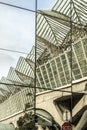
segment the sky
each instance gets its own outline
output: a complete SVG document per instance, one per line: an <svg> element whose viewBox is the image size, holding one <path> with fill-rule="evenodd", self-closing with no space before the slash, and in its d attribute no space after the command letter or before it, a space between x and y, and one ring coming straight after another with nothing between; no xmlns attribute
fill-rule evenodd
<svg viewBox="0 0 87 130"><path fill-rule="evenodd" d="M3 75L4 76L6 77L10 67L12 67L10 66L16 67L17 62L19 57L22 56L26 57L26 55L18 53L14 53L1 50L2 48L12 50L28 53L30 53L29 52L34 44L35 44L35 13L30 12L18 9L4 5L1 5L0 3L0 79ZM35 0L24 0L24 3L23 0L0 0L0 2L3 2L16 5L19 6L30 9L31 10L35 10ZM43 10L47 9L51 9L54 4L57 0L39 0L37 1L38 5L37 4L38 10L44 9Z"/></svg>

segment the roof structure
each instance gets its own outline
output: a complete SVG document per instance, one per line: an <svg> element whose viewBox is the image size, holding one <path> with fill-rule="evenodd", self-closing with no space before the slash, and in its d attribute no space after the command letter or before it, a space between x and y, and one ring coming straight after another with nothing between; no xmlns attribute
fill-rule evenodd
<svg viewBox="0 0 87 130"><path fill-rule="evenodd" d="M87 16L86 18L87 12L87 1L85 0L63 0L65 1L58 0L52 9L53 10L49 10L43 11L45 10L39 10L37 14L37 44L40 42L44 44L46 47L49 55L47 55L46 57L46 52L42 58L42 63L41 61L38 67L37 66L37 71L39 86L43 88L55 88L69 84L73 81L80 79L86 76L87 76L87 72L86 69L87 65L87 61L86 57L87 57L86 53L87 49ZM44 58L45 56L46 60L44 60ZM72 70L72 74L71 72Z"/></svg>
<svg viewBox="0 0 87 130"><path fill-rule="evenodd" d="M0 102L2 102L9 97L9 93L11 94L15 93L14 94L22 89L22 86L20 89L19 85L25 86L27 85L31 87L34 87L34 82L35 58L36 55L36 86L40 88L36 90L38 91L37 92L45 91L45 87L47 91L48 88L53 89L70 84L71 84L71 81L76 81L84 79L82 78L87 78L87 0L58 0L54 6L51 10L38 10L37 13L37 30L36 34L37 44L33 46L30 52L27 56L26 58L22 57L20 57L16 66L16 68L11 67L8 74L6 78L2 78L4 79L0 81L6 84L2 84L0 88ZM7 88L2 88L4 86ZM71 72L72 69L72 74Z"/></svg>

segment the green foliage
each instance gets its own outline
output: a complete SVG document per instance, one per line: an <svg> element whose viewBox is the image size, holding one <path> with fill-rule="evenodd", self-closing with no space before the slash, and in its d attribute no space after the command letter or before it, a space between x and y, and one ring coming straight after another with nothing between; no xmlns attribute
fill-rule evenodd
<svg viewBox="0 0 87 130"><path fill-rule="evenodd" d="M25 113L26 114L22 117L20 117L18 121L17 122L17 123L19 130L34 130L35 126L34 121L34 115L33 117L32 113L27 113L29 114Z"/></svg>

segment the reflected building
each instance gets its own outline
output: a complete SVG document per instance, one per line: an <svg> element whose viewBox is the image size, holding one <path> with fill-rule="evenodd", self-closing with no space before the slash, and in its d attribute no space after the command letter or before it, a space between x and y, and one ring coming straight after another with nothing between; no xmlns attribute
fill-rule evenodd
<svg viewBox="0 0 87 130"><path fill-rule="evenodd" d="M1 90L0 95L0 121L6 123L13 122L15 126L17 121L19 117L24 115L25 111L32 111L35 106L34 101L34 95L36 98L36 113L39 119L38 124L38 129L44 129L50 130L53 122L56 124L55 130L60 129L66 117L65 116L63 120L63 117L65 110L68 110L72 117L73 118L68 120L70 120L74 126L73 130L86 130L87 126L87 121L84 122L84 118L86 118L87 104L87 98L86 94L87 88L87 1L77 0L69 1L71 0L63 0L65 1L58 0L55 4L51 10L41 10L37 11L37 15L36 28L37 28L36 35L36 45L32 47L30 52L26 58L20 57L17 63L16 68L10 67L7 77L2 77L1 81L2 83L0 89ZM44 119L44 124L42 123ZM44 111L46 111L44 115ZM49 118L48 112L50 116ZM35 93L36 90L36 95ZM65 115L66 116L66 112Z"/></svg>

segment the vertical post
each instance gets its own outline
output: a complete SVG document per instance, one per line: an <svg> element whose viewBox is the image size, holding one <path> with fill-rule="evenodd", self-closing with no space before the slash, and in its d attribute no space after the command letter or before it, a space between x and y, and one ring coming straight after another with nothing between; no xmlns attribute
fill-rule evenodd
<svg viewBox="0 0 87 130"><path fill-rule="evenodd" d="M37 28L37 0L35 0L35 60L34 73L34 130L36 130L35 126L36 124L35 125L36 122L36 118L35 120L36 116L36 67L37 53L37 42L36 38Z"/></svg>
<svg viewBox="0 0 87 130"><path fill-rule="evenodd" d="M71 54L71 59L70 63L71 71L71 101L70 105L71 117L71 124L72 122L72 114L73 100L73 94L72 90L73 92L72 87L72 6L73 2L74 1L70 0L70 40Z"/></svg>

